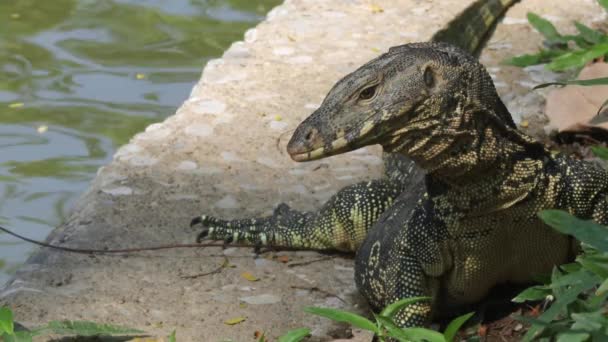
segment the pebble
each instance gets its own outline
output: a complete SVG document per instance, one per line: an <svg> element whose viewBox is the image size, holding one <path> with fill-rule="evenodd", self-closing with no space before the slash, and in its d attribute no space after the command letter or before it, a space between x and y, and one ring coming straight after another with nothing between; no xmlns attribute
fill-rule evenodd
<svg viewBox="0 0 608 342"><path fill-rule="evenodd" d="M177 165L176 169L182 171L188 171L196 169L198 166L199 165L195 162L190 160L186 160L181 162Z"/></svg>
<svg viewBox="0 0 608 342"><path fill-rule="evenodd" d="M218 114L224 112L226 108L226 103L216 100L200 100L195 102L193 107L193 111L198 114Z"/></svg>
<svg viewBox="0 0 608 342"><path fill-rule="evenodd" d="M107 194L114 196L119 196L132 195L133 193L133 189L129 187L124 186L120 186L118 187L107 189L101 189L101 191Z"/></svg>
<svg viewBox="0 0 608 342"><path fill-rule="evenodd" d="M195 124L189 125L184 129L184 133L190 136L206 137L207 136L211 135L213 132L213 127L210 126L206 124L204 124L198 123L200 124Z"/></svg>
<svg viewBox="0 0 608 342"><path fill-rule="evenodd" d="M238 299L242 301L252 305L257 305L272 304L277 303L281 301L281 298L277 296L270 294L261 294L261 295L242 297Z"/></svg>
<svg viewBox="0 0 608 342"><path fill-rule="evenodd" d="M224 209L232 209L239 208L240 206L238 202L234 197L230 195L226 195L220 200L215 204L216 207Z"/></svg>

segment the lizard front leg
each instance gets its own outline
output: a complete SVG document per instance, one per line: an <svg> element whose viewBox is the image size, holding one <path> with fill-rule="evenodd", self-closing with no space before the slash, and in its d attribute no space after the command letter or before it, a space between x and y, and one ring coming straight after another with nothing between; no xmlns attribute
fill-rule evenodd
<svg viewBox="0 0 608 342"><path fill-rule="evenodd" d="M204 215L192 219L192 225L201 224L205 227L198 237L198 241L206 238L231 242L248 243L258 247L266 246L324 250L334 250L350 252L356 251L361 244L370 228L384 211L391 205L402 189L402 185L388 180L377 180L366 182L362 182L345 188L332 197L317 213L304 213L293 210L284 204L279 205L272 216L261 218L230 220L223 220Z"/></svg>

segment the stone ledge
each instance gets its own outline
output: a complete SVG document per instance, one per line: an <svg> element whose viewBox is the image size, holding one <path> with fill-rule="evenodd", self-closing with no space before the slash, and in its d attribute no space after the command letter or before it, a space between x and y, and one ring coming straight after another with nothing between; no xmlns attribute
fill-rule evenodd
<svg viewBox="0 0 608 342"><path fill-rule="evenodd" d="M368 148L320 161L300 164L292 162L283 150L292 129L317 107L335 80L394 45L427 40L434 31L473 1L378 0L373 2L364 0L303 0L287 2L271 11L266 20L246 33L244 41L234 43L221 58L207 63L199 83L175 115L137 135L117 152L112 162L101 169L68 221L49 236L49 241L82 248L117 248L193 241L196 231L187 228L191 218L202 213L236 218L269 213L280 201L302 210L316 209L339 189L348 184L381 176L380 149ZM315 339L326 339L342 332L326 321L302 314L301 307L311 305L342 307L354 311L361 302L354 287L352 261L340 257L291 268L272 259L253 259L251 251L230 249L223 251L206 249L146 253L124 257L75 255L45 250L38 251L2 291L3 302L12 307L18 321L29 327L56 319L82 319L126 325L164 336L176 328L179 341L251 340L254 330L265 331L272 338L291 328L306 326L314 328ZM480 59L488 66L507 105L516 113L540 114L543 93L530 93L530 85L555 76L535 68L521 70L500 65L502 58L533 50L541 40L526 24L525 13L530 10L559 19L558 26L570 27L569 20L575 19L588 23L597 19L598 8L594 1L525 0L510 11ZM209 272L222 263L225 254L236 267L193 279L183 277ZM320 258L315 252L284 253L294 262ZM236 326L223 325L224 320L243 316L248 320ZM240 276L247 270L261 279L251 283Z"/></svg>

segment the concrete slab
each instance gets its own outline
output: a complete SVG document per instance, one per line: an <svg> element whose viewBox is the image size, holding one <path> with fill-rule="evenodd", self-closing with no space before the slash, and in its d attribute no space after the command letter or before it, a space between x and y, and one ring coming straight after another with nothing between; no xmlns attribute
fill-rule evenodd
<svg viewBox="0 0 608 342"><path fill-rule="evenodd" d="M434 31L468 5L472 0L335 0L289 0L269 13L267 20L245 34L244 41L233 44L220 59L209 62L190 97L173 116L146 129L118 151L110 164L102 168L66 223L49 235L49 242L83 248L116 248L192 242L197 232L187 227L191 217L204 213L229 218L268 215L279 202L286 202L300 210L313 210L346 184L382 176L379 148L368 148L325 160L301 164L293 163L283 151L292 129L317 107L334 81L394 45L428 39ZM127 325L164 337L176 328L178 341L251 341L255 331L264 331L272 339L291 328L306 326L313 328L313 341L349 337L349 330L303 313L302 307L310 305L336 307L365 312L364 306L354 287L352 260L344 257L325 258L314 252L284 252L289 261L286 265L270 254L255 260L249 249L176 250L125 256L84 256L43 249L35 254L1 293L2 302L15 310L16 319L27 327L58 319L82 319ZM509 56L530 51L541 44L540 36L532 32L524 18L527 11L550 15L560 27L570 27L570 19L589 23L606 18L592 0L525 0L510 11L481 58L488 67L509 107L516 113L540 114L543 93L530 93L530 85L555 76L536 67L525 70L502 66L499 61ZM231 327L223 322L238 316L247 320ZM204 276L225 262L226 256L232 266ZM260 279L252 283L241 275L248 271ZM360 340L370 339L367 335L356 334ZM304 266L297 263L315 261Z"/></svg>

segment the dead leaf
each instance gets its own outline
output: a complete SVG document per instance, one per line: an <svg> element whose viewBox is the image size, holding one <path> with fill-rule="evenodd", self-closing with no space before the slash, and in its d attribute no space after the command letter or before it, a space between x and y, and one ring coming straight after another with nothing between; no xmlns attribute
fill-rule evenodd
<svg viewBox="0 0 608 342"><path fill-rule="evenodd" d="M247 280L252 282L259 281L260 279L252 274L253 273L247 272L243 272L240 276Z"/></svg>
<svg viewBox="0 0 608 342"><path fill-rule="evenodd" d="M246 320L246 317L236 317L234 318L228 319L224 321L224 324L229 325L235 325L240 323Z"/></svg>
<svg viewBox="0 0 608 342"><path fill-rule="evenodd" d="M478 329L478 335L481 337L485 337L487 334L488 327L485 325L480 325Z"/></svg>
<svg viewBox="0 0 608 342"><path fill-rule="evenodd" d="M289 256L285 255L282 255L277 257L277 261L282 262L280 263L285 263L289 262Z"/></svg>
<svg viewBox="0 0 608 342"><path fill-rule="evenodd" d="M597 139L603 139L608 136L608 110L604 109L598 115L598 112L608 98L608 85L589 86L567 85L568 86L552 90L548 95L546 101L545 112L549 120L549 125L552 130L557 130L558 134L563 135L585 135ZM587 66L580 71L579 79L590 79L604 77L608 77L608 64L603 62L599 62ZM607 133L598 135L599 131Z"/></svg>
<svg viewBox="0 0 608 342"><path fill-rule="evenodd" d="M384 12L384 9L378 5L376 4L371 4L370 7L373 14L380 13Z"/></svg>
<svg viewBox="0 0 608 342"><path fill-rule="evenodd" d="M539 305L535 305L537 306L532 307L528 313L531 316L535 318L541 315L541 306Z"/></svg>

